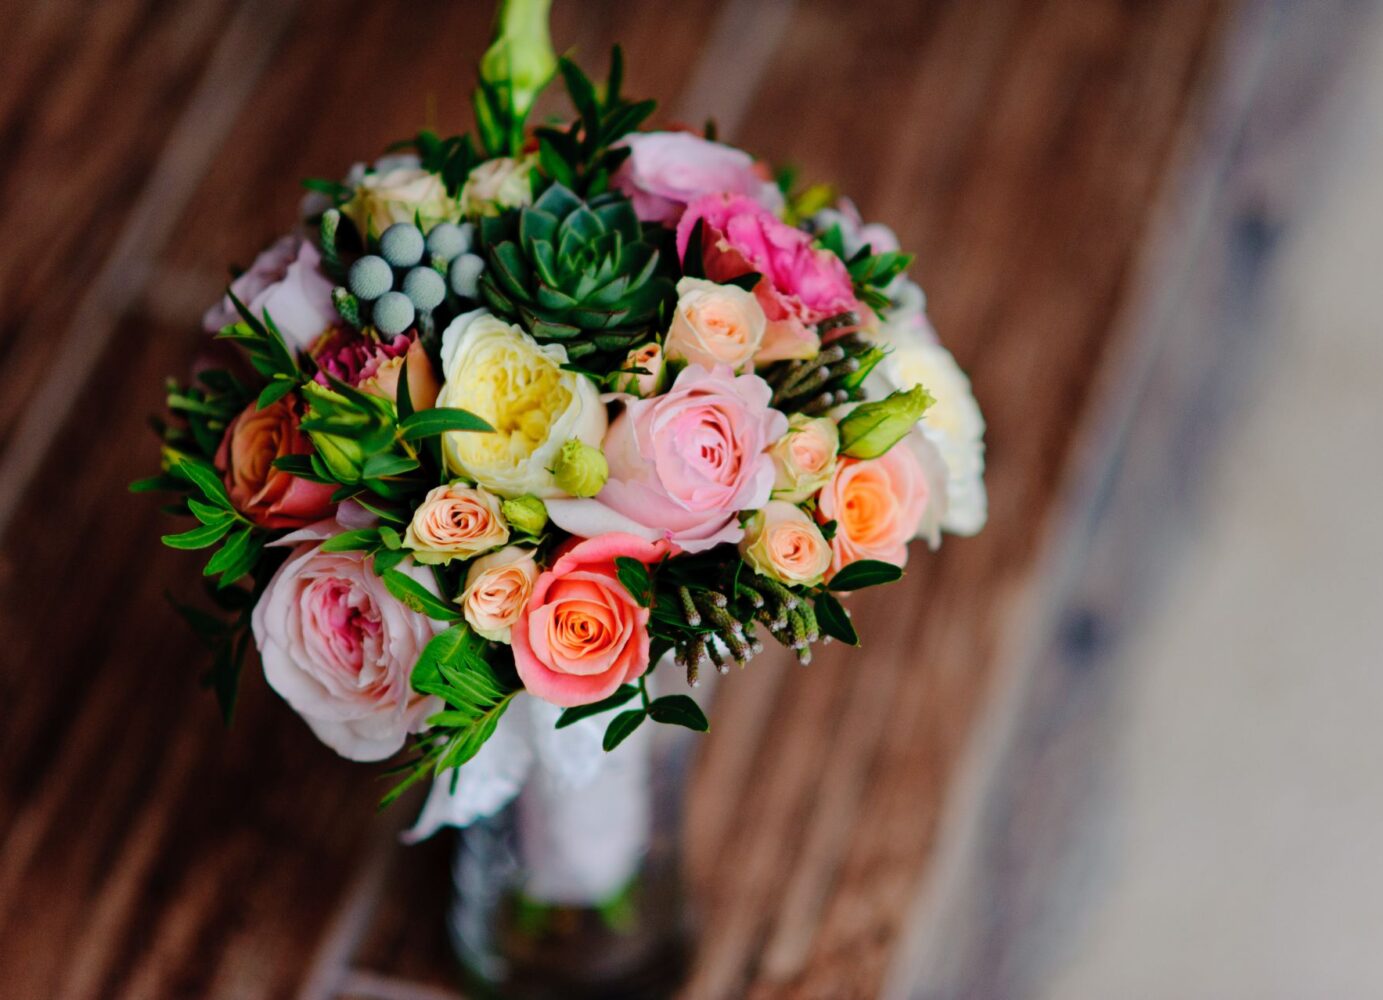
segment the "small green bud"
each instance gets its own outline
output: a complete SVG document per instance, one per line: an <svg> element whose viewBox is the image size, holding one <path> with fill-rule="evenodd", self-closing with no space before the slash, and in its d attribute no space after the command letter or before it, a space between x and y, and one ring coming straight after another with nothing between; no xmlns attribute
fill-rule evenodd
<svg viewBox="0 0 1383 1000"><path fill-rule="evenodd" d="M538 536L547 524L548 518L546 507L542 500L532 495L525 495L516 498L504 500L501 505L501 513L505 520L514 531L532 536Z"/></svg>
<svg viewBox="0 0 1383 1000"><path fill-rule="evenodd" d="M873 459L884 454L910 431L935 399L919 384L907 390L897 390L882 400L857 406L839 422L841 454L860 459Z"/></svg>
<svg viewBox="0 0 1383 1000"><path fill-rule="evenodd" d="M588 498L598 494L608 478L609 472L608 464L601 450L576 439L570 439L562 446L552 470L558 488L575 497Z"/></svg>
<svg viewBox="0 0 1383 1000"><path fill-rule="evenodd" d="M480 65L480 77L489 84L511 88L512 109L516 118L522 122L540 92L551 79L558 65L549 34L549 11L551 0L503 0L497 20L494 41L483 56Z"/></svg>

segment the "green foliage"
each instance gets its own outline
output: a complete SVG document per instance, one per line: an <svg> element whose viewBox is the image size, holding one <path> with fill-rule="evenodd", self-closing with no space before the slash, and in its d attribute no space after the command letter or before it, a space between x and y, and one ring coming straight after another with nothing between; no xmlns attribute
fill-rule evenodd
<svg viewBox="0 0 1383 1000"><path fill-rule="evenodd" d="M600 701L585 705L566 708L556 723L556 729L565 728L585 718L619 707L640 694L640 688L634 684L624 684L608 697Z"/></svg>
<svg viewBox="0 0 1383 1000"><path fill-rule="evenodd" d="M832 577L828 585L830 590L848 592L897 581L903 576L903 569L895 564L874 560L859 560L844 567Z"/></svg>
<svg viewBox="0 0 1383 1000"><path fill-rule="evenodd" d="M483 159L477 152L472 138L468 135L459 135L443 138L430 130L422 130L412 140L404 140L391 146L390 150L413 149L419 157L422 168L441 177L448 193L453 198L458 197L470 173Z"/></svg>
<svg viewBox="0 0 1383 1000"><path fill-rule="evenodd" d="M855 332L836 337L814 359L779 362L765 367L760 373L774 390L773 407L789 414L799 412L813 416L824 414L835 406L864 399L864 381L886 354L884 349L867 341Z"/></svg>
<svg viewBox="0 0 1383 1000"><path fill-rule="evenodd" d="M608 190L611 176L629 155L628 147L613 148L619 140L637 129L656 107L656 102L649 100L630 102L620 94L624 71L622 50L616 45L612 52L609 76L603 94L573 62L564 58L558 64L570 99L578 114L577 119L565 128L543 127L534 130L539 142L540 162L544 175L581 196L593 197Z"/></svg>
<svg viewBox="0 0 1383 1000"><path fill-rule="evenodd" d="M499 652L462 622L435 636L426 646L413 670L411 682L415 691L440 698L447 707L428 719L430 728L415 738L415 755L396 770L406 776L381 799L381 808L389 805L413 785L427 777L441 775L468 762L494 733L495 727L520 687L501 678L486 657Z"/></svg>
<svg viewBox="0 0 1383 1000"><path fill-rule="evenodd" d="M572 360L607 367L620 364L630 348L648 338L649 332L676 297L672 282L658 271L660 252L645 240L631 203L621 195L610 192L586 202L563 184L553 184L529 207L482 221L481 232L489 262L480 282L481 294L495 314L521 323L541 343L562 342Z"/></svg>
<svg viewBox="0 0 1383 1000"><path fill-rule="evenodd" d="M871 246L866 245L850 256L846 253L843 233L838 225L834 225L818 239L819 245L833 252L845 262L853 283L856 296L873 310L880 311L888 308L892 302L883 290L912 264L914 255L891 251L878 254L873 253Z"/></svg>

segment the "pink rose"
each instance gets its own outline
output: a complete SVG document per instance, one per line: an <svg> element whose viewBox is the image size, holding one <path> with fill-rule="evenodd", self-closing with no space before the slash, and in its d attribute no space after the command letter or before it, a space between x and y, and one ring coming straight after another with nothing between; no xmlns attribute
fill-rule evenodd
<svg viewBox="0 0 1383 1000"><path fill-rule="evenodd" d="M838 462L835 473L819 495L818 517L823 523L836 520L836 531L831 543L833 554L829 576L857 560L876 560L904 566L908 558L907 543L924 530L930 508L939 494L917 453L908 443L899 443L877 459L864 460L842 457Z"/></svg>
<svg viewBox="0 0 1383 1000"><path fill-rule="evenodd" d="M310 441L301 429L296 397L291 394L261 409L253 401L229 425L214 458L215 467L221 473L230 498L238 510L257 525L270 529L295 528L309 524L325 516L331 509L334 486L297 477L271 465L276 458L313 453Z"/></svg>
<svg viewBox="0 0 1383 1000"><path fill-rule="evenodd" d="M404 333L385 341L373 340L354 332L338 328L326 342L318 345L313 353L320 370L315 378L318 383L330 388L329 376L376 396L395 402L400 374L406 367L410 399L415 410L427 409L435 404L440 387L425 350L415 333Z"/></svg>
<svg viewBox="0 0 1383 1000"><path fill-rule="evenodd" d="M617 577L615 558L628 557L650 565L674 550L665 542L651 542L629 534L613 533L573 543L561 549L554 565L539 576L522 615L511 631L515 667L528 692L548 702L565 707L594 703L610 695L621 685L639 678L649 666L650 639L647 626L651 610L640 606Z"/></svg>
<svg viewBox="0 0 1383 1000"><path fill-rule="evenodd" d="M305 351L339 319L331 300L332 284L321 271L319 252L313 244L297 235L287 235L260 254L249 269L231 282L230 289L258 319L267 311L290 348ZM241 318L227 295L222 301L207 311L203 318L203 327L212 334Z"/></svg>
<svg viewBox="0 0 1383 1000"><path fill-rule="evenodd" d="M252 628L268 684L302 716L319 739L345 758L364 761L384 759L403 747L407 734L424 728L426 719L440 707L439 700L415 694L410 685L411 671L422 649L443 624L410 610L391 595L363 552L321 552L320 540L336 534L340 525L326 520L287 537L279 544L298 544L268 584L252 614ZM431 572L405 563L398 569L432 590Z"/></svg>
<svg viewBox="0 0 1383 1000"><path fill-rule="evenodd" d="M850 277L843 262L834 253L813 247L811 236L779 220L770 212L745 196L715 194L700 198L688 207L677 227L678 256L684 260L692 231L699 220L702 224L702 256L707 278L721 284L754 271L763 276L753 289L769 322L757 359L761 362L813 356L819 347L819 337L811 327L827 318L859 309Z"/></svg>
<svg viewBox="0 0 1383 1000"><path fill-rule="evenodd" d="M709 140L688 132L651 132L631 134L622 142L632 153L612 178L613 186L628 195L640 221L668 224L675 223L688 204L705 195L720 192L747 196L766 208L776 212L782 208L783 198L777 186L763 176L749 155L741 150Z"/></svg>
<svg viewBox="0 0 1383 1000"><path fill-rule="evenodd" d="M711 370L693 364L681 372L667 395L629 401L610 427L603 444L610 475L601 492L591 499L548 499L549 516L560 528L587 539L611 531L627 532L649 540L666 539L688 552L700 552L721 543L738 541L743 533L737 518L739 511L761 507L774 487L774 463L765 450L787 431L787 417L770 407L772 392L765 380L753 374L736 376L724 365Z"/></svg>

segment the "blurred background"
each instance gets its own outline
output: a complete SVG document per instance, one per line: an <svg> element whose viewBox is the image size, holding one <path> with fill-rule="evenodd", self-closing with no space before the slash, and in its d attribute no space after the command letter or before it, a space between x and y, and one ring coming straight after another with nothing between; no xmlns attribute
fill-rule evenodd
<svg viewBox="0 0 1383 1000"><path fill-rule="evenodd" d="M989 421L991 525L914 559L899 593L856 610L869 644L856 658L830 648L805 671L768 657L723 684L692 792L687 871L706 919L688 996L1104 999L1383 997L1383 869L1374 847L1383 824L1383 522L1383 333L1375 300L1383 254L1383 4L1362 0L555 0L553 41L598 74L617 39L629 57L628 92L660 97L659 124L717 119L722 137L839 188L900 233L943 339L970 373ZM164 599L199 587L195 562L161 549L158 504L123 490L158 459L144 418L160 408L162 377L185 372L201 347L198 318L222 287L225 261L246 262L294 220L301 176L336 176L423 125L459 132L493 6L478 0L102 0L0 0L7 50L0 73L0 750L0 994L9 997L342 997L431 1000L457 996L442 927L446 843L399 849L394 836L413 805L376 817L373 773L330 756L250 671L237 724L227 734L197 681L203 657Z"/></svg>

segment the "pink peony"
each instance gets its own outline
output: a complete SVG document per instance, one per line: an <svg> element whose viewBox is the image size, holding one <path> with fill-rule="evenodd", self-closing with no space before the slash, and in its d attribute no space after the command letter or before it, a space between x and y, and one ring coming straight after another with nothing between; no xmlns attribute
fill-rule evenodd
<svg viewBox="0 0 1383 1000"><path fill-rule="evenodd" d="M715 193L701 198L690 205L676 228L678 256L684 260L691 234L698 220L702 223L702 252L704 269L709 280L722 283L755 271L763 276L753 289L769 322L757 359L761 362L813 356L819 347L819 337L810 327L830 317L860 309L847 268L835 254L812 246L812 237L782 221L748 197Z"/></svg>
<svg viewBox="0 0 1383 1000"><path fill-rule="evenodd" d="M410 684L411 671L422 649L443 624L412 611L391 595L363 552L322 552L319 542L340 531L337 521L323 521L284 538L279 544L297 544L269 583L252 613L252 627L268 684L300 714L319 739L345 758L364 761L385 759L403 746L408 733L419 731L441 702L415 693ZM431 574L425 568L404 564L398 569L431 589Z"/></svg>
<svg viewBox="0 0 1383 1000"><path fill-rule="evenodd" d="M640 605L618 579L615 560L623 556L650 565L675 550L665 542L652 542L629 534L613 533L564 545L552 567L540 575L511 636L515 667L529 694L565 708L604 700L620 686L641 676L649 666L650 640L647 626L651 610Z"/></svg>
<svg viewBox="0 0 1383 1000"><path fill-rule="evenodd" d="M387 341L373 340L354 332L339 328L313 352L320 369L314 380L325 387L330 387L329 376L380 397L395 401L400 373L406 366L410 399L416 411L434 406L440 388L425 350L415 333L400 334Z"/></svg>
<svg viewBox="0 0 1383 1000"><path fill-rule="evenodd" d="M334 486L297 477L271 465L276 458L311 454L312 448L307 436L300 428L300 416L295 395L290 395L260 409L254 401L230 423L214 458L214 463L236 508L257 525L270 529L299 528L327 515L331 509Z"/></svg>
<svg viewBox="0 0 1383 1000"><path fill-rule="evenodd" d="M763 207L775 211L782 209L783 199L777 186L762 175L750 155L738 149L709 140L688 132L633 133L622 142L632 153L612 179L613 186L629 196L640 221L664 224L675 224L688 204L707 194L726 193L747 196Z"/></svg>
<svg viewBox="0 0 1383 1000"><path fill-rule="evenodd" d="M280 239L258 256L250 268L231 283L230 288L257 319L267 312L291 349L305 351L339 319L331 300L332 284L321 271L319 252L313 244L297 235L289 235ZM227 295L204 314L203 327L211 334L241 318Z"/></svg>
<svg viewBox="0 0 1383 1000"><path fill-rule="evenodd" d="M740 511L759 508L768 500L774 481L774 464L766 449L786 433L787 417L770 407L772 392L765 380L753 374L736 376L724 365L711 370L693 364L681 372L667 395L629 401L610 427L603 444L610 477L598 495L590 499L553 499L546 501L552 522L571 533L588 539L610 531L626 532L651 540L666 539L688 552L703 551L721 543L738 541L744 533L736 518Z"/></svg>

